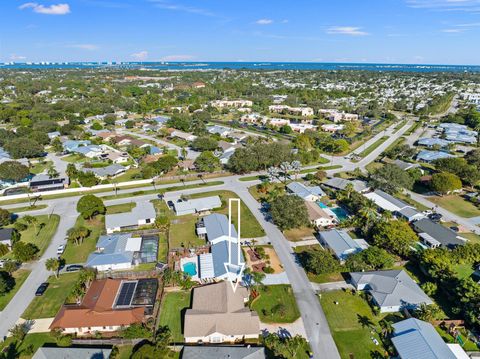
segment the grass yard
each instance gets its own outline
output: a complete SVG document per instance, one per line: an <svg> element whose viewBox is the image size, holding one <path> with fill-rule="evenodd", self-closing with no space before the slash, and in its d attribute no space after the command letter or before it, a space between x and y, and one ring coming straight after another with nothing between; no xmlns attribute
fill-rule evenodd
<svg viewBox="0 0 480 359"><path fill-rule="evenodd" d="M356 295L342 291L322 292L320 301L336 344L342 358L354 357L358 359L374 357L373 353L378 353L383 354L385 351L379 336L375 331L372 334L372 327L380 331L378 323L385 315L374 316L369 305L360 295ZM391 314L388 319L392 321L399 320L395 315ZM380 345L376 346L371 339L372 336L379 341ZM335 302L339 303L337 306Z"/></svg>
<svg viewBox="0 0 480 359"><path fill-rule="evenodd" d="M199 217L192 215L186 215L173 218L170 225L169 238L169 247L170 249L186 247L186 248L200 246L207 244L205 240L198 237L195 232L195 225Z"/></svg>
<svg viewBox="0 0 480 359"><path fill-rule="evenodd" d="M250 307L257 312L262 322L267 323L291 323L298 319L300 315L291 286L289 285L269 285L259 289L259 296L252 301Z"/></svg>
<svg viewBox="0 0 480 359"><path fill-rule="evenodd" d="M79 276L79 272L71 273L61 274L58 279L51 275L48 280L49 286L43 296L35 297L22 315L22 318L29 319L50 318L55 316L63 304L70 293Z"/></svg>
<svg viewBox="0 0 480 359"><path fill-rule="evenodd" d="M249 238L262 237L266 234L263 229L247 206L241 201L241 238ZM213 211L217 213L228 214L228 198L239 198L233 192L227 191L214 191L212 192L208 192L196 194L189 196L191 198L199 198L218 195L221 199L223 204L221 208ZM238 228L236 221L237 216L236 213L236 207L234 207L232 215L232 221L234 225Z"/></svg>
<svg viewBox="0 0 480 359"><path fill-rule="evenodd" d="M33 243L39 248L38 257L42 255L50 243L57 229L59 223L60 217L57 215L42 215L34 217L38 220L37 221L36 225L29 225L25 222L22 218L18 219L19 222L27 224L28 228L21 232L21 241L28 243Z"/></svg>
<svg viewBox="0 0 480 359"><path fill-rule="evenodd" d="M182 318L183 318L185 309L190 308L191 302L191 291L179 291L177 292L165 292L162 300L159 323L160 326L168 326L171 332L173 341L177 343L184 341L182 330Z"/></svg>
<svg viewBox="0 0 480 359"><path fill-rule="evenodd" d="M377 162L372 162L365 166L365 169L370 173L371 173L376 170L384 166L382 165L384 164Z"/></svg>
<svg viewBox="0 0 480 359"><path fill-rule="evenodd" d="M79 154L71 154L60 158L62 160L69 163L82 162L84 162L86 158L83 156Z"/></svg>
<svg viewBox="0 0 480 359"><path fill-rule="evenodd" d="M458 264L454 266L454 269L457 274L457 277L461 279L465 279L471 277L474 271L472 264Z"/></svg>
<svg viewBox="0 0 480 359"><path fill-rule="evenodd" d="M140 174L141 170L138 168L131 168L124 173L116 177L115 177L114 181L118 183L119 182L131 181L137 179Z"/></svg>
<svg viewBox="0 0 480 359"><path fill-rule="evenodd" d="M29 270L19 269L12 274L15 280L15 286L6 294L2 296L0 296L0 311L3 311L10 301L15 295L27 278L31 271Z"/></svg>
<svg viewBox="0 0 480 359"><path fill-rule="evenodd" d="M464 342L463 349L466 351L473 351L478 352L479 348L475 343L468 339L466 335L460 331L461 333L461 337ZM446 343L458 343L448 332L439 327L435 328L440 335Z"/></svg>
<svg viewBox="0 0 480 359"><path fill-rule="evenodd" d="M432 209L414 200L409 196L407 194L403 193L400 192L395 195L398 199L400 199L409 204L415 207L417 210L422 211L430 210Z"/></svg>
<svg viewBox="0 0 480 359"><path fill-rule="evenodd" d="M315 274L305 271L309 280L315 283L327 283L339 281L345 280L341 272L337 272L320 274ZM322 250L320 244L314 245L298 246L294 248L295 253L302 253L302 252L314 249L318 250Z"/></svg>
<svg viewBox="0 0 480 359"><path fill-rule="evenodd" d="M52 162L50 161L43 161L35 164L29 169L30 173L35 174L39 174L45 171L48 167L52 165Z"/></svg>
<svg viewBox="0 0 480 359"><path fill-rule="evenodd" d="M0 344L0 348L2 352L6 354L4 358L11 359L30 359L37 350L39 348L47 344L55 344L56 340L52 337L50 333L33 333L25 336L24 340L20 343L14 341L12 337L8 337L4 342Z"/></svg>
<svg viewBox="0 0 480 359"><path fill-rule="evenodd" d="M96 243L100 235L104 230L104 216L100 215L90 220L86 220L79 216L76 222L75 227L86 226L90 231L89 237L85 238L82 244L78 245L71 243L68 244L62 257L66 262L68 264L80 263L84 263L87 259L88 255L94 251L96 247Z"/></svg>
<svg viewBox="0 0 480 359"><path fill-rule="evenodd" d="M447 195L442 197L436 196L428 197L428 200L449 211L461 217L468 218L480 216L480 209L478 208L472 203L463 199L463 198L457 195Z"/></svg>
<svg viewBox="0 0 480 359"><path fill-rule="evenodd" d="M159 233L159 242L158 253L157 257L159 262L160 261L166 263L168 254L168 244L167 235L164 233Z"/></svg>
<svg viewBox="0 0 480 359"><path fill-rule="evenodd" d="M43 209L47 207L47 205L46 204L42 204L40 205L30 206L18 207L9 209L9 212L14 213L18 213L30 211Z"/></svg>
<svg viewBox="0 0 480 359"><path fill-rule="evenodd" d="M465 238L469 240L470 242L475 243L480 243L480 236L474 233L468 232L463 232L459 234L460 236Z"/></svg>
<svg viewBox="0 0 480 359"><path fill-rule="evenodd" d="M304 238L309 237L314 237L315 230L313 228L309 227L300 227L302 228L297 228L284 231L284 234L286 238L290 241L297 242L295 241L300 241Z"/></svg>
<svg viewBox="0 0 480 359"><path fill-rule="evenodd" d="M389 138L385 136L383 137L382 137L378 140L365 149L361 152L359 154L360 157L365 157L367 156L383 143Z"/></svg>
<svg viewBox="0 0 480 359"><path fill-rule="evenodd" d="M136 207L136 203L134 202L126 202L128 203L124 203L115 205L107 206L106 209L106 213L109 214L114 214L130 212Z"/></svg>

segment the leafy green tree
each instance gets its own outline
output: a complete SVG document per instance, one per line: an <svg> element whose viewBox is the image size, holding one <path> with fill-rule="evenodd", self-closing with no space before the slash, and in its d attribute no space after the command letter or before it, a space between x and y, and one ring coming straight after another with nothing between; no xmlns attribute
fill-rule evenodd
<svg viewBox="0 0 480 359"><path fill-rule="evenodd" d="M69 163L67 166L66 171L66 175L71 178L76 178L78 174L78 171L76 167L73 163Z"/></svg>
<svg viewBox="0 0 480 359"><path fill-rule="evenodd" d="M84 219L90 219L94 216L100 214L105 214L106 210L103 201L99 198L92 194L88 194L81 197L77 204L77 211L81 214Z"/></svg>
<svg viewBox="0 0 480 359"><path fill-rule="evenodd" d="M52 140L51 145L54 152L59 153L63 152L63 147L62 142L61 142L59 137L56 137Z"/></svg>
<svg viewBox="0 0 480 359"><path fill-rule="evenodd" d="M4 263L3 270L10 274L11 274L17 270L18 269L18 265L15 261L9 260Z"/></svg>
<svg viewBox="0 0 480 359"><path fill-rule="evenodd" d="M267 349L271 350L277 358L291 359L295 359L299 357L301 352L307 347L306 339L299 335L296 335L292 337L287 336L283 337L276 333L269 333L264 338L264 343Z"/></svg>
<svg viewBox="0 0 480 359"><path fill-rule="evenodd" d="M27 243L20 241L13 246L13 250L12 252L14 257L20 262L26 262L31 260L35 258L36 255L39 251L38 247L35 244L31 243Z"/></svg>
<svg viewBox="0 0 480 359"><path fill-rule="evenodd" d="M86 172L79 171L76 176L78 180L83 187L91 187L96 185L99 183L99 179L96 177L94 173L90 171Z"/></svg>
<svg viewBox="0 0 480 359"><path fill-rule="evenodd" d="M385 249L390 252L403 256L407 256L410 252L410 247L418 240L417 236L406 221L398 220L393 220L391 221L383 221L376 224L371 231L373 232L372 239L374 245Z"/></svg>
<svg viewBox="0 0 480 359"><path fill-rule="evenodd" d="M462 188L462 183L459 177L454 174L446 172L439 173L432 174L431 187L434 191L438 192L443 195Z"/></svg>
<svg viewBox="0 0 480 359"><path fill-rule="evenodd" d="M270 206L270 213L275 224L282 230L286 230L294 228L298 228L309 224L307 208L304 202L300 197L296 196L284 195L273 200Z"/></svg>
<svg viewBox="0 0 480 359"><path fill-rule="evenodd" d="M393 256L389 254L386 250L375 246L370 246L370 247L358 253L353 254L347 257L345 264L349 271L361 271L376 270L392 268L394 264L394 260Z"/></svg>
<svg viewBox="0 0 480 359"><path fill-rule="evenodd" d="M50 258L46 260L45 265L46 269L50 271L54 272L56 278L58 278L58 271L60 267L60 260L57 258Z"/></svg>
<svg viewBox="0 0 480 359"><path fill-rule="evenodd" d="M194 141L193 140L191 146L194 150L202 152L205 151L214 151L218 146L218 141L212 137L208 136L199 136L201 137L197 137Z"/></svg>
<svg viewBox="0 0 480 359"><path fill-rule="evenodd" d="M135 124L135 121L131 120L129 120L125 122L125 128L130 129L134 128Z"/></svg>
<svg viewBox="0 0 480 359"><path fill-rule="evenodd" d="M14 158L28 158L39 157L44 154L44 147L33 139L25 138L17 138L7 142L4 146L5 150Z"/></svg>
<svg viewBox="0 0 480 359"><path fill-rule="evenodd" d="M103 128L103 126L98 122L94 122L91 127L92 130L97 131L102 130Z"/></svg>
<svg viewBox="0 0 480 359"><path fill-rule="evenodd" d="M16 161L7 161L0 164L0 179L7 181L13 181L17 182L21 180L26 178L29 174L29 168L26 166Z"/></svg>
<svg viewBox="0 0 480 359"><path fill-rule="evenodd" d="M15 284L15 280L12 276L11 274L4 270L3 270L1 271L0 272L0 296L2 296L9 292L14 286Z"/></svg>
<svg viewBox="0 0 480 359"><path fill-rule="evenodd" d="M440 308L439 308L437 304L433 304L429 305L422 303L419 308L415 310L414 315L419 319L424 321L431 322L437 319L440 319L440 316L442 312Z"/></svg>
<svg viewBox="0 0 480 359"><path fill-rule="evenodd" d="M161 157L155 162L154 162L153 166L158 174L162 173L166 173L172 170L178 163L178 159L175 157L171 155L166 155Z"/></svg>
<svg viewBox="0 0 480 359"><path fill-rule="evenodd" d="M8 210L0 208L0 226L6 226L12 223L12 216L10 212Z"/></svg>
<svg viewBox="0 0 480 359"><path fill-rule="evenodd" d="M389 193L393 193L397 192L403 188L407 189L411 189L413 187L414 181L412 177L408 175L409 174L401 169L401 168L394 164L386 164L386 165L377 169L371 174L369 182L372 187L381 189Z"/></svg>
<svg viewBox="0 0 480 359"><path fill-rule="evenodd" d="M336 260L330 252L325 250L309 249L298 254L298 258L305 270L316 275L321 274L325 274L337 272L339 270L340 264L338 260Z"/></svg>
<svg viewBox="0 0 480 359"><path fill-rule="evenodd" d="M206 152L203 152L196 158L194 163L197 170L201 172L213 172L220 167L220 162L219 158L214 155L213 152L209 151L204 151Z"/></svg>
<svg viewBox="0 0 480 359"><path fill-rule="evenodd" d="M421 285L423 291L429 296L434 296L436 293L438 289L438 287L436 283L432 282L426 282Z"/></svg>
<svg viewBox="0 0 480 359"><path fill-rule="evenodd" d="M23 341L28 332L28 330L27 323L23 323L21 324L17 324L9 330L9 331L11 335L16 341L21 342Z"/></svg>

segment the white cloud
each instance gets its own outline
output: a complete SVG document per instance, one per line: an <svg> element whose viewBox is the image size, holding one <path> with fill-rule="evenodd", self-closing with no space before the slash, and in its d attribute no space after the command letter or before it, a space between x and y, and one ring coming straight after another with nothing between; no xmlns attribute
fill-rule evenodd
<svg viewBox="0 0 480 359"><path fill-rule="evenodd" d="M448 28L450 29L445 29L441 30L441 32L448 33L460 33L464 31L462 29L454 28Z"/></svg>
<svg viewBox="0 0 480 359"><path fill-rule="evenodd" d="M262 18L264 19L260 19L256 21L256 24L261 25L269 25L273 23L274 21L272 19Z"/></svg>
<svg viewBox="0 0 480 359"><path fill-rule="evenodd" d="M99 46L92 44L73 44L71 45L67 45L68 48L73 48L85 50L92 51L96 50L100 47Z"/></svg>
<svg viewBox="0 0 480 359"><path fill-rule="evenodd" d="M10 60L15 61L25 60L26 58L27 57L15 54L11 54L10 56Z"/></svg>
<svg viewBox="0 0 480 359"><path fill-rule="evenodd" d="M426 9L441 11L455 11L472 12L476 13L480 12L480 0L406 0L407 5L413 8Z"/></svg>
<svg viewBox="0 0 480 359"><path fill-rule="evenodd" d="M169 55L161 58L161 61L189 61L194 59L195 57L191 55Z"/></svg>
<svg viewBox="0 0 480 359"><path fill-rule="evenodd" d="M142 51L139 51L141 52L131 54L130 56L134 59L138 61L143 61L147 59L148 57L148 51L144 51L146 50Z"/></svg>
<svg viewBox="0 0 480 359"><path fill-rule="evenodd" d="M363 32L361 27L345 26L334 26L327 29L327 33L330 34L335 34L353 36L363 36L368 35L368 33L364 31Z"/></svg>
<svg viewBox="0 0 480 359"><path fill-rule="evenodd" d="M53 15L65 15L71 12L69 4L64 3L62 4L53 4L49 6L47 6L33 2L29 2L24 4L19 7L20 10L22 10L30 8L35 12L40 14Z"/></svg>

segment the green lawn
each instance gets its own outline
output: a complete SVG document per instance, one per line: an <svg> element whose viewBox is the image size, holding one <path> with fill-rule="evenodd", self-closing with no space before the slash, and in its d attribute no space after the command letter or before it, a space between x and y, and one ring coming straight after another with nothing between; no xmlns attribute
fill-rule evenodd
<svg viewBox="0 0 480 359"><path fill-rule="evenodd" d="M28 225L27 229L21 232L21 239L23 242L35 244L39 249L38 258L42 255L50 243L57 229L60 218L60 216L56 215L42 215L34 217L38 220L37 221L36 225L29 225L21 218L17 220Z"/></svg>
<svg viewBox="0 0 480 359"><path fill-rule="evenodd" d="M69 163L82 162L84 162L86 158L84 156L77 154L70 154L70 155L62 157L61 160L62 160Z"/></svg>
<svg viewBox="0 0 480 359"><path fill-rule="evenodd" d="M168 249L169 251L167 236L165 233L159 233L159 242L158 253L157 257L159 262L160 261L166 263L168 254Z"/></svg>
<svg viewBox="0 0 480 359"><path fill-rule="evenodd" d="M4 342L0 344L1 351L6 353L5 358L10 359L18 358L21 359L30 359L37 350L39 348L47 344L55 344L56 340L52 337L50 333L35 333L31 334L28 334L21 343L15 342L12 337L7 338ZM28 348L31 348L31 353L28 352Z"/></svg>
<svg viewBox="0 0 480 359"><path fill-rule="evenodd" d="M259 296L252 301L251 308L257 312L262 322L269 323L291 323L298 319L300 315L292 289L290 285L269 285L259 289ZM279 306L283 306L283 310L279 310Z"/></svg>
<svg viewBox="0 0 480 359"><path fill-rule="evenodd" d="M467 336L463 333L461 333L461 337L464 342L463 349L466 351L473 351L478 352L479 348L475 343L467 339ZM440 327L436 327L437 331L446 343L458 343L450 334L441 328Z"/></svg>
<svg viewBox="0 0 480 359"><path fill-rule="evenodd" d="M241 238L248 238L261 237L265 235L265 233L263 229L246 205L241 201ZM188 197L195 198L199 198L218 195L221 198L223 206L219 210L215 210L216 213L228 214L228 198L238 198L238 196L232 192L228 191L214 191L210 192L195 194ZM237 228L236 221L237 217L235 207L232 212L232 221Z"/></svg>
<svg viewBox="0 0 480 359"><path fill-rule="evenodd" d="M190 308L191 302L191 291L181 291L177 292L166 292L163 297L160 313L159 326L168 326L172 334L172 338L174 342L183 342L184 338L182 332L182 320L184 313L184 309Z"/></svg>
<svg viewBox="0 0 480 359"><path fill-rule="evenodd" d="M79 272L71 273L61 274L58 279L51 275L48 280L49 286L43 296L35 297L22 315L22 318L27 319L49 318L55 316L63 304L70 293L79 276Z"/></svg>
<svg viewBox="0 0 480 359"><path fill-rule="evenodd" d="M186 247L194 247L201 246L206 244L205 240L198 237L195 232L195 225L198 220L198 217L191 215L186 215L184 216L174 217L170 225L169 236L169 247L170 249Z"/></svg>
<svg viewBox="0 0 480 359"><path fill-rule="evenodd" d="M27 278L31 271L29 270L19 269L12 274L15 280L15 285L10 292L2 296L0 296L0 311L4 310L10 301L15 295Z"/></svg>
<svg viewBox="0 0 480 359"><path fill-rule="evenodd" d="M119 359L130 359L134 347L131 345L120 345L122 346L117 346L119 350L119 355L116 357Z"/></svg>
<svg viewBox="0 0 480 359"><path fill-rule="evenodd" d="M300 241L304 238L310 237L314 237L315 231L315 229L310 227L303 227L299 228L296 228L284 231L284 234L287 239L287 240L295 242Z"/></svg>
<svg viewBox="0 0 480 359"><path fill-rule="evenodd" d="M465 238L472 242L473 243L480 243L480 236L474 233L468 232L463 232L459 234L460 236Z"/></svg>
<svg viewBox="0 0 480 359"><path fill-rule="evenodd" d="M131 168L121 175L115 177L114 181L116 182L120 182L131 181L137 179L141 171L139 168Z"/></svg>
<svg viewBox="0 0 480 359"><path fill-rule="evenodd" d="M367 156L383 143L389 138L385 136L383 137L382 137L378 140L372 144L360 153L359 154L360 157L365 157Z"/></svg>
<svg viewBox="0 0 480 359"><path fill-rule="evenodd" d="M136 203L134 202L126 202L128 203L124 203L115 205L107 206L106 209L106 213L109 214L116 214L121 213L130 212L136 207Z"/></svg>
<svg viewBox="0 0 480 359"><path fill-rule="evenodd" d="M47 205L45 204L40 204L42 205L28 206L18 207L9 209L9 212L13 213L17 213L30 211L43 209L47 207Z"/></svg>
<svg viewBox="0 0 480 359"><path fill-rule="evenodd" d="M340 281L344 280L342 273L338 272L319 274L310 273L306 271L307 276L311 282L318 283L328 283L333 282ZM302 253L302 252L314 249L318 250L322 250L319 244L316 245L298 246L294 248L295 253Z"/></svg>
<svg viewBox="0 0 480 359"><path fill-rule="evenodd" d="M72 243L68 244L62 257L66 262L67 264L78 263L84 263L86 260L89 254L95 251L97 241L100 235L104 230L104 216L100 215L90 220L85 220L80 215L77 219L75 226L77 227L84 226L90 229L90 233L88 237L84 239L83 243L79 245L76 245Z"/></svg>
<svg viewBox="0 0 480 359"><path fill-rule="evenodd" d="M43 162L39 162L35 164L30 168L30 172L33 174L39 174L45 171L52 163L51 161L47 161Z"/></svg>
<svg viewBox="0 0 480 359"><path fill-rule="evenodd" d="M369 305L360 295L356 295L342 291L322 292L320 301L336 344L342 358L348 358L352 355L357 359L373 357L372 352L384 353L385 351L379 336L375 331L372 335L371 329L366 326L362 327L362 323L371 322L373 327L380 331L378 323L385 315L374 316ZM400 319L396 315L390 314L389 320L396 321ZM371 339L372 336L379 341L380 345L376 346Z"/></svg>
<svg viewBox="0 0 480 359"><path fill-rule="evenodd" d="M461 217L468 218L480 216L480 209L478 208L472 203L463 199L463 198L457 195L447 195L445 196L436 196L428 197L428 200Z"/></svg>
<svg viewBox="0 0 480 359"><path fill-rule="evenodd" d="M454 266L454 269L457 274L458 278L463 279L468 278L473 274L474 270L472 264L458 264Z"/></svg>

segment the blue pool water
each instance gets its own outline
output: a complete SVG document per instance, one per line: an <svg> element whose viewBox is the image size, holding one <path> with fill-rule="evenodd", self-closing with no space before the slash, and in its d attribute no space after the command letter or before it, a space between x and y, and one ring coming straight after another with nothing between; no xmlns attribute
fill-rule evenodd
<svg viewBox="0 0 480 359"><path fill-rule="evenodd" d="M319 207L322 208L328 208L328 206L327 206L323 203L322 202L318 202Z"/></svg>
<svg viewBox="0 0 480 359"><path fill-rule="evenodd" d="M344 210L340 207L333 207L335 208L330 208L330 209L337 217L339 221L343 221L343 220L347 219L347 214L345 210Z"/></svg>
<svg viewBox="0 0 480 359"><path fill-rule="evenodd" d="M183 271L189 275L193 277L193 276L197 275L196 264L192 262L188 262L183 265Z"/></svg>

